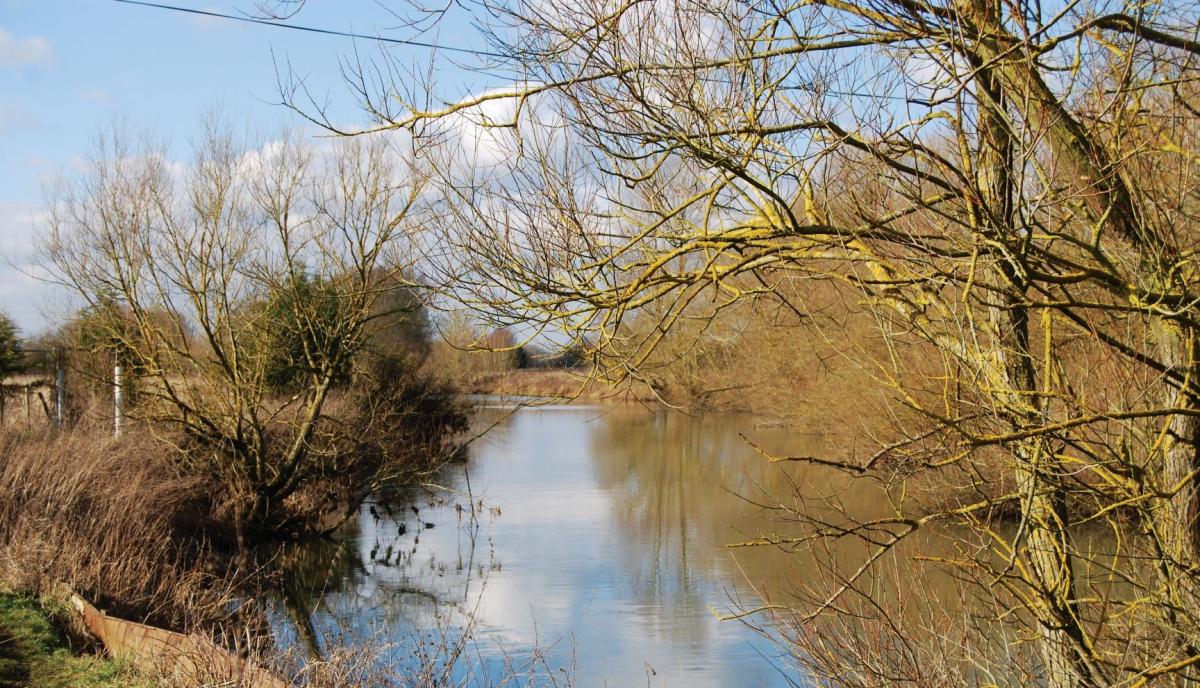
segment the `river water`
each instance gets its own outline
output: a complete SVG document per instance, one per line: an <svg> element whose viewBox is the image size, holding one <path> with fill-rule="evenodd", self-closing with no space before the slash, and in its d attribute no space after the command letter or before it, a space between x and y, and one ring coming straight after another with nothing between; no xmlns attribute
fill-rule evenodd
<svg viewBox="0 0 1200 688"><path fill-rule="evenodd" d="M471 629L460 659L447 672L458 684L487 685L512 674L540 676L534 684L565 683L564 675L580 686L785 686L803 683L783 647L747 623L718 617L759 604L759 592L778 599L806 572L801 561L777 549L731 549L726 546L775 528L763 505L786 493L801 476L797 466L770 463L741 437L742 433L774 451L818 448L827 440L778 428L762 428L743 415L694 417L634 407L567 405L509 409L483 404L477 421L496 425L470 447L467 462L452 464L430 479L431 488L370 503L333 541L284 553L290 573L279 608L277 628L282 642L323 654L332 644L380 647L373 662L411 672L422 656L438 658L464 638L464 626Z"/></svg>

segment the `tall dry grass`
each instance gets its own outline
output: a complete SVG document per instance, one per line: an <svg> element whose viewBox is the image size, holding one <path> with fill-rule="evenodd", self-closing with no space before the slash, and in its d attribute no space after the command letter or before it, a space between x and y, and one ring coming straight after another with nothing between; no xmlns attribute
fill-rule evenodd
<svg viewBox="0 0 1200 688"><path fill-rule="evenodd" d="M146 427L133 427L118 441L103 424L86 424L61 432L50 429L0 433L0 588L51 597L60 596L63 582L113 616L207 636L257 665L269 667L298 685L331 688L378 686L430 687L452 685L570 685L570 679L537 662L515 662L495 674L479 675L472 656L472 625L443 633L437 640L397 638L383 634L368 643L348 644L336 637L325 638L323 657L301 659L275 644L265 614L266 605L255 604L254 597L268 594L275 570L246 556L226 556L211 546L206 535L220 524L212 515L221 509L218 484L180 463ZM201 677L149 673L145 684L172 687L207 685ZM407 648L411 662L394 660L397 647Z"/></svg>
<svg viewBox="0 0 1200 688"><path fill-rule="evenodd" d="M228 617L226 609L233 583L231 576L214 568L205 539L197 535L208 515L212 486L199 476L180 473L165 456L162 445L144 430L134 429L118 442L106 429L84 426L66 431L41 430L0 435L0 580L9 587L32 593L49 592L55 583L65 583L114 614L182 630Z"/></svg>

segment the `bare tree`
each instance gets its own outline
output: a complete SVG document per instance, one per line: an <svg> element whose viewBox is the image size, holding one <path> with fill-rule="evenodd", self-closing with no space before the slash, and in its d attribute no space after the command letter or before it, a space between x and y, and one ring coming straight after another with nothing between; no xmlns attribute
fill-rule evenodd
<svg viewBox="0 0 1200 688"><path fill-rule="evenodd" d="M307 481L336 472L355 474L355 444L346 419L330 415L331 393L380 323L395 315L381 305L395 289L411 288L411 242L422 221L423 180L384 139L343 141L332 147L315 148L288 134L275 141L241 142L227 129L208 121L189 162L174 164L161 147L119 131L104 135L85 170L64 182L50 200L52 213L41 247L48 269L84 303L93 323L143 382L135 413L193 457L209 455L215 473L230 486L236 517L248 528L276 526L291 513L287 502ZM295 372L284 395L269 377L283 347Z"/></svg>
<svg viewBox="0 0 1200 688"><path fill-rule="evenodd" d="M968 483L944 505L901 500L889 519L822 521L800 507L788 512L808 528L802 536L763 543L820 549L824 542L857 536L866 546L864 558L835 585L788 607L798 629L861 606L886 622L889 609L872 603L871 574L902 541L928 527L964 526L984 544L945 564L990 601L994 622L1023 627L1039 642L1040 680L1052 686L1133 685L1200 678L1200 609L1196 584L1200 463L1195 246L1198 202L1197 12L1187 3L1002 3L991 0L756 3L704 0L584 4L554 0L479 0L475 17L493 30L488 50L515 85L431 108L428 94L401 92L387 65L359 65L350 82L378 127L438 137L442 239L435 253L458 297L496 317L562 329L614 352L616 372L637 378L671 331L701 330L720 312L750 301L780 301L803 317L811 315L789 285L826 283L863 303L885 345L880 352L846 340L842 350L894 401L894 434L865 456L787 457L882 481L902 494L912 481L954 475ZM844 684L881 685L900 680L944 682L894 655L842 654L855 671L801 651L798 660ZM961 650L950 661L975 682L1003 661ZM1103 556L1078 546L1080 531L1102 523L1118 536ZM1000 512L1018 514L1015 528L996 528L991 519ZM653 326L630 329L631 314L652 312Z"/></svg>

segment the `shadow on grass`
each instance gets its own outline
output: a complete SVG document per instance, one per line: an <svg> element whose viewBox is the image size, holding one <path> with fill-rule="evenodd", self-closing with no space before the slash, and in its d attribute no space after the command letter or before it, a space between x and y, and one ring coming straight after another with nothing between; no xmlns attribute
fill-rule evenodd
<svg viewBox="0 0 1200 688"><path fill-rule="evenodd" d="M80 654L72 650L70 641L55 622L56 611L49 605L30 597L0 593L0 688L113 688L151 686L151 681L142 679L124 664L90 654Z"/></svg>

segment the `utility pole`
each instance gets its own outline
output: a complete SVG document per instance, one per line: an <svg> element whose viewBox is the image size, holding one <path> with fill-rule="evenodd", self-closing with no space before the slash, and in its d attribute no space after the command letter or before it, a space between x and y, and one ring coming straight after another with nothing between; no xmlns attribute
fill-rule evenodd
<svg viewBox="0 0 1200 688"><path fill-rule="evenodd" d="M119 439L121 437L123 424L123 403L122 368L118 354L114 355L113 382L114 422L114 437Z"/></svg>
<svg viewBox="0 0 1200 688"><path fill-rule="evenodd" d="M66 378L65 351L63 347L57 347L55 350L55 364L56 368L55 389L55 419L56 425L60 428L64 427L65 423L66 401Z"/></svg>

